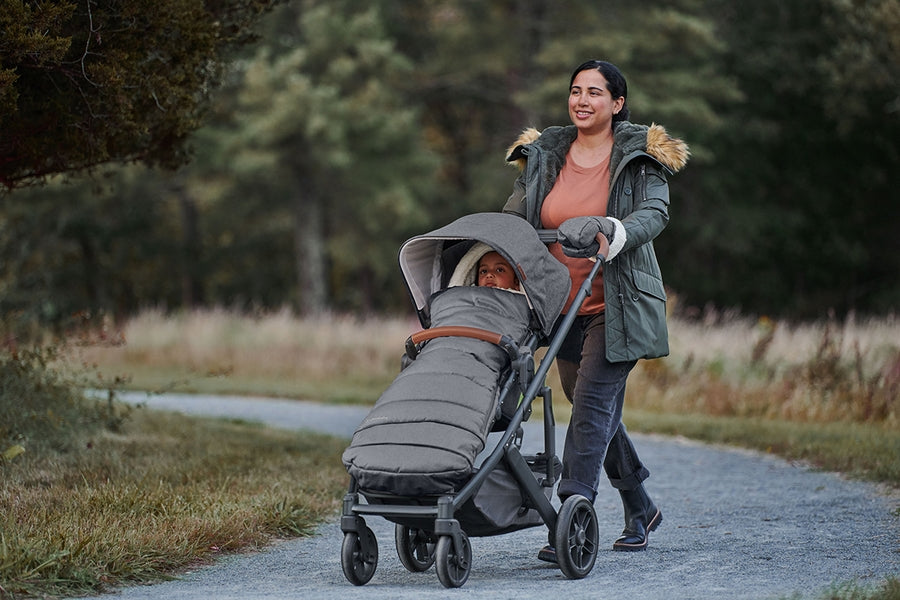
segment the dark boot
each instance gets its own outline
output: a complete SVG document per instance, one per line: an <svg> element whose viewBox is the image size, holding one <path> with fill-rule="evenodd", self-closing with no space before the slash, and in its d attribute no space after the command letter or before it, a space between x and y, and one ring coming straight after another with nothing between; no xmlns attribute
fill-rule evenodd
<svg viewBox="0 0 900 600"><path fill-rule="evenodd" d="M557 558L555 549L553 545L555 536L551 530L548 534L548 544L543 547L539 552L538 557L540 560L552 563L557 563Z"/></svg>
<svg viewBox="0 0 900 600"><path fill-rule="evenodd" d="M539 552L538 557L540 560L552 563L557 563L557 559L556 552L554 547L548 544L543 547Z"/></svg>
<svg viewBox="0 0 900 600"><path fill-rule="evenodd" d="M625 528L622 534L613 544L613 549L617 551L642 551L647 549L649 533L657 529L662 520L661 513L649 497L642 483L634 490L619 490L623 502L625 517Z"/></svg>

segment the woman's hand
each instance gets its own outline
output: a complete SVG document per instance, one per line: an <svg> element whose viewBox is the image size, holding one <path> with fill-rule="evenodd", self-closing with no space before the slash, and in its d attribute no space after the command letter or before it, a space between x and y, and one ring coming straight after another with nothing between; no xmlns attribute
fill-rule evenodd
<svg viewBox="0 0 900 600"><path fill-rule="evenodd" d="M557 239L565 255L574 258L594 258L599 250L599 244L596 238L598 233L602 233L612 245L616 228L612 220L605 217L590 216L588 217L575 217L562 222L557 231Z"/></svg>

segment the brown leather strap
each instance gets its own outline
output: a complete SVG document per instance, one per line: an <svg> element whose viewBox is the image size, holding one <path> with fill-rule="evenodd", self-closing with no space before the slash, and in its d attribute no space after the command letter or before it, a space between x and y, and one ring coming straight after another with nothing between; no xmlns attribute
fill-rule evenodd
<svg viewBox="0 0 900 600"><path fill-rule="evenodd" d="M429 329L423 330L412 335L411 339L414 344L418 344L439 337L467 337L477 339L498 345L501 345L502 335L486 330L477 328L461 326L443 326Z"/></svg>

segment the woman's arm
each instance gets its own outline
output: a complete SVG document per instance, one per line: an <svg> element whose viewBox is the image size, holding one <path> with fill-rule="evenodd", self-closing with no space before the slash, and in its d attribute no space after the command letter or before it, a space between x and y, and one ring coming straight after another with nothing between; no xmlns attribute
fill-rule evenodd
<svg viewBox="0 0 900 600"><path fill-rule="evenodd" d="M526 211L526 192L523 173L518 176L514 183L513 190L501 212L514 214L523 218L527 218Z"/></svg>
<svg viewBox="0 0 900 600"><path fill-rule="evenodd" d="M654 239L661 233L668 223L669 190L667 180L663 171L656 163L648 161L638 166L632 188L635 194L634 200L634 210L620 221L625 228L627 236L623 252L642 245Z"/></svg>

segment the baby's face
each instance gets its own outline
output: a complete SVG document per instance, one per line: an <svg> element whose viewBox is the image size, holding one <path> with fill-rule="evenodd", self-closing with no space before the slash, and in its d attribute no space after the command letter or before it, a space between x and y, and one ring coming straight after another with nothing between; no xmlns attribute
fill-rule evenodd
<svg viewBox="0 0 900 600"><path fill-rule="evenodd" d="M496 252L492 251L484 255L480 260L478 266L478 286L513 289L517 287L517 279L515 273L509 263Z"/></svg>

